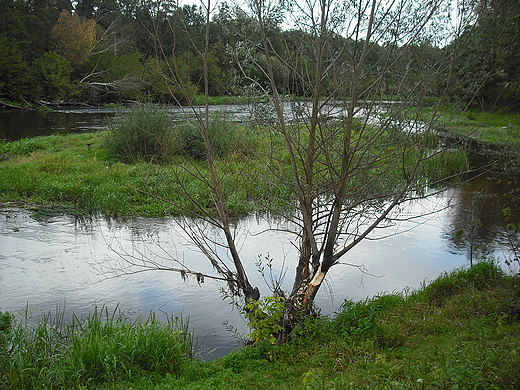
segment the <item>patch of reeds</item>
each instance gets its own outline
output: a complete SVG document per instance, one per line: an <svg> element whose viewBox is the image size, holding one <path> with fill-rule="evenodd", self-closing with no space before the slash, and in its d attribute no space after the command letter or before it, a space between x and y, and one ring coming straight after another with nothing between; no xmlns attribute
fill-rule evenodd
<svg viewBox="0 0 520 390"><path fill-rule="evenodd" d="M17 389L44 389L91 388L118 381L129 381L139 378L178 373L181 366L192 354L192 336L188 331L187 323L180 317L171 316L164 322L159 321L153 313L144 321L138 320L130 322L120 310L109 311L107 307L97 308L84 319L73 315L71 320L65 320L63 311L57 310L54 315L47 313L39 323L30 322L27 309L20 317L7 313L0 313L0 388Z"/></svg>

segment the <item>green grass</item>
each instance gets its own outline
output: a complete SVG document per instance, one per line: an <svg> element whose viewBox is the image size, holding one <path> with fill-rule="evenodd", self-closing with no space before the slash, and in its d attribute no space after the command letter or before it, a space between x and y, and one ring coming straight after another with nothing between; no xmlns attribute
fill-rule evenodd
<svg viewBox="0 0 520 390"><path fill-rule="evenodd" d="M114 382L138 380L155 376L178 373L182 364L191 357L193 339L181 317L172 317L160 323L153 313L144 322L138 321L128 322L119 310L111 312L106 308L96 310L83 320L74 315L71 321L64 321L63 312L58 312L53 316L49 313L38 323L31 323L26 312L24 317L18 318L8 313L0 313L0 388L17 389L95 388L99 385Z"/></svg>
<svg viewBox="0 0 520 390"><path fill-rule="evenodd" d="M40 137L0 143L0 204L30 204L59 212L65 207L81 217L100 213L107 216L145 216L186 215L194 217L216 213L210 174L205 157L205 145L199 129L189 122L179 123L171 122L166 112L156 106L140 105L130 114L126 113L116 118L109 124L107 132ZM213 153L219 186L230 215L239 216L254 212L290 211L296 202L290 159L282 135L263 126L244 126L221 115L214 115L210 118L208 137ZM464 170L467 164L466 152L453 150L431 153L424 160L422 148L436 151L438 140L417 136L404 138L400 132L368 127L362 130L357 123L352 140L353 148L360 146L352 158L353 174L349 178L350 197L374 198L391 192L406 181L407 173L417 171L415 182L418 188ZM344 130L342 121L329 124L319 131L314 165L316 193L329 192L336 175L340 171ZM308 130L305 125L294 125L290 129L301 181L305 174L302 160L306 158Z"/></svg>
<svg viewBox="0 0 520 390"><path fill-rule="evenodd" d="M441 124L452 131L478 139L486 142L504 144L509 144L518 147L520 146L520 114L514 113L487 112L477 111L470 111L462 113L457 113L449 111L445 111L439 120Z"/></svg>
<svg viewBox="0 0 520 390"><path fill-rule="evenodd" d="M8 321L9 314L0 315L0 339L3 388L18 389L46 388L121 389L212 389L372 389L517 389L520 385L520 278L505 275L492 262L482 262L471 268L447 273L417 291L377 296L362 302L346 302L336 316L312 318L297 328L291 341L281 346L266 344L246 346L212 362L200 362L189 358L189 354L184 347L174 347L179 340L170 333L181 337L180 345L185 346L186 339L180 333L151 321L143 326L110 319L111 314L101 311L64 333L56 331L48 317L46 325L31 326ZM10 382L24 375L25 382Z"/></svg>
<svg viewBox="0 0 520 390"><path fill-rule="evenodd" d="M204 160L176 158L175 163L162 165L139 162L128 164L117 162L109 156L103 146L107 132L88 134L53 135L0 144L0 204L26 205L55 209L59 206L66 206L78 215L91 215L97 213L113 216L136 215L146 216L177 215L181 213L197 212L199 207L211 210L212 206L205 181L209 175ZM267 169L252 159L243 156L247 151L235 147L234 152L218 161L218 169L226 173L224 186L229 198L230 213L238 215L254 211L253 198L265 198L270 192L272 177L268 175ZM137 189L148 190L165 198L170 203L157 200ZM198 177L188 174L187 166L198 173ZM244 184L245 171L250 180ZM185 193L186 188L191 200Z"/></svg>

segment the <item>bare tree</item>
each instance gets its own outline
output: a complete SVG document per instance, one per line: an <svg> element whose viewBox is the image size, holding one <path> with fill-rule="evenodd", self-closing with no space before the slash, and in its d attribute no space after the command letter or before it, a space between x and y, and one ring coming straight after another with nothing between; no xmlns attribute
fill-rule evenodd
<svg viewBox="0 0 520 390"><path fill-rule="evenodd" d="M415 63L409 49L425 41L432 45L446 22L442 18L448 7L442 0L425 1L403 0L380 2L373 0L346 1L326 0L307 0L284 4L267 0L248 0L248 31L237 31L237 43L228 49L236 60L236 67L269 98L268 105L276 115L259 132L285 147L282 157L269 150L256 151L253 158L261 158L270 171L273 188L281 188L293 194L293 201L281 200L286 206L273 208L263 203L263 209L288 222L298 251L295 278L290 291L284 291L275 283L273 294L282 297L285 306L277 341L286 341L297 317L312 312L312 304L330 269L348 256L349 252L379 227L388 224L402 205L441 189L446 181L466 168L465 161L450 170L444 166L450 155L442 146L442 137L435 132L436 118L446 92L450 88L452 59L444 53L432 57L429 67ZM218 159L209 134L210 124L208 97L208 62L210 23L213 5L210 0L203 5L206 17L205 48L198 53L204 60L206 101L204 108L191 107L191 118L203 138L207 171L186 161L175 165L170 177L161 177L164 189L150 194L183 210L190 216L176 221L213 265L217 275L203 275L225 280L233 293L244 297L245 303L260 299L259 289L251 285L246 269L253 259L243 259L240 253L240 237L227 208L230 195L224 184L233 175L245 177L248 169L247 156L241 161L233 161L234 169L226 169ZM189 189L190 179L205 183L214 212ZM169 197L173 186L183 193L191 205L190 209ZM164 264L140 259L132 264L140 269L161 269ZM303 103L298 103L284 95L297 88L309 98ZM263 77L255 79L246 69L245 62L249 67L254 66ZM170 266L173 271L201 276L195 271ZM168 77L175 83L177 71L172 68ZM287 32L272 35L273 27L280 32L283 24ZM221 235L208 234L208 228L220 230ZM430 111L427 117L423 116L425 106ZM393 94L392 102L384 99Z"/></svg>

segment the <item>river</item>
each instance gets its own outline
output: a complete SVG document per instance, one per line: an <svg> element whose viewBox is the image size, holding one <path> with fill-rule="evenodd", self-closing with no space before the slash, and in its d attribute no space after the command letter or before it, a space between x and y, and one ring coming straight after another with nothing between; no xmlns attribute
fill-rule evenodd
<svg viewBox="0 0 520 390"><path fill-rule="evenodd" d="M0 208L0 311L22 312L26 309L35 322L45 313L63 310L68 317L72 312L84 317L96 306L105 306L110 310L121 309L129 318L146 317L150 311L155 311L159 318L178 313L189 319L190 328L199 339L199 355L201 359L210 359L225 355L240 345L237 335L247 335L248 329L240 314L220 292L222 285L209 279L199 285L193 278L185 283L177 273L162 271L153 271L110 278L107 271L113 267L120 269L119 255L125 252L146 253L150 256L167 254L183 261L193 269L212 272L208 261L184 239L173 220L169 218L116 220L97 218L87 221L78 221L68 216L38 217L27 209ZM498 258L505 269L510 270L505 261L513 256L509 249L502 209L513 204L512 221L519 221L518 209L512 200L519 192L518 185L513 182L481 176L471 183L414 203L402 211L402 221L380 230L349 252L341 265L334 266L317 298L317 303L323 314L333 314L345 299L360 300L380 293L415 289L439 276L442 272L465 266L483 256ZM289 290L293 276L296 255L287 233L265 229L273 222L257 217L251 217L238 222L243 232L242 258L248 259L247 270L253 285L259 285L263 294L269 293L255 264L259 258L273 258L275 275L285 274L283 286ZM82 119L78 123L70 118L59 123L69 123L73 131L94 131L103 127L107 116L115 111L98 112L91 118L73 110L68 113ZM17 135L13 139L40 134L49 134L49 130L32 129L34 133ZM2 124L15 122L5 120L4 113L0 119ZM30 122L22 128L33 126ZM513 272L519 271L514 264Z"/></svg>
<svg viewBox="0 0 520 390"><path fill-rule="evenodd" d="M58 107L51 110L24 110L8 108L0 108L0 139L11 141L26 138L44 135L89 132L104 130L109 119L118 113L128 111L129 107L87 107L83 108L71 107ZM236 118L245 120L251 117L250 105L220 105L210 107L210 111L222 111ZM181 118L190 113L191 110L176 106L169 106L168 110L174 118ZM204 107L195 107L194 110L202 110Z"/></svg>

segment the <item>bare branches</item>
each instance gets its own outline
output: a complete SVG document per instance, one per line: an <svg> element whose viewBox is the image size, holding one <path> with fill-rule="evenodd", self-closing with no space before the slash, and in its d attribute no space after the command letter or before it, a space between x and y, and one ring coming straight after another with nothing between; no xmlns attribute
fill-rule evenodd
<svg viewBox="0 0 520 390"><path fill-rule="evenodd" d="M301 1L279 14L280 3L267 0L250 0L244 15L246 28L242 25L234 43L227 48L236 63L236 71L268 97L267 110L275 118L255 127L252 136L263 137L262 147L249 153L272 183L266 191L278 197L276 189L293 197L277 199L287 207L267 209L288 223L284 229L295 237L289 243L298 250L294 283L289 294L283 291L282 280L285 274L273 275L271 266L273 259L267 258L268 273L262 273L273 294L286 297L287 306L285 319L288 332L297 310L307 310L327 276L329 269L338 264L353 265L366 274L363 268L345 259L349 251L382 227L398 222L400 208L409 202L429 194L431 186L458 172L434 175L436 160L443 156L442 139L435 131L435 119L444 95L437 79L449 79L450 59L435 51L428 66L416 63L413 50L430 36L429 26L444 9L441 1L396 0L385 3L369 0L357 2L341 2L334 0ZM186 107L185 114L191 111L195 118L186 118L195 126L203 142L204 160L186 161L185 156L170 160L176 162L168 175L154 177L165 191L138 189L192 217L175 220L190 241L210 262L217 275L198 273L172 258L174 266L167 268L183 275L194 275L198 282L208 277L227 282L234 294L241 293L247 301L260 298L259 290L251 285L246 270L251 261L241 255L241 245L248 237L248 230L241 232L229 213L230 192L226 189L226 179L235 178L238 187L258 172L247 172L258 168L240 161L227 161L220 157L210 136L209 91L210 15L214 6L209 0L202 5L205 13L204 47L199 47L191 40L195 52L201 58L204 70L204 107ZM151 269L162 270L164 257L139 252L126 254L122 258L138 272ZM168 80L167 86L178 88L189 103L193 101L190 89L183 85L181 71L172 61L156 70ZM191 191L190 179L204 187L206 196L201 197ZM433 101L433 118L424 117L423 106ZM189 36L189 25L172 26L172 34L181 31ZM282 31L280 25L290 20L299 30ZM189 207L170 195L172 187L189 203ZM291 98L293 93L305 98L304 103ZM260 204L266 199L252 199Z"/></svg>
<svg viewBox="0 0 520 390"><path fill-rule="evenodd" d="M217 275L212 275L190 269L185 263L173 256L171 252L165 250L160 244L156 243L152 248L144 243L142 249L133 246L131 251L123 247L120 241L116 240L107 243L107 247L116 257L112 259L106 259L102 261L97 261L93 264L100 274L110 279L123 275L129 275L152 271L168 271L178 273L185 282L189 275L193 275L198 283L203 283L205 278L233 283L237 282L229 272L230 277L225 277ZM218 263L213 266L220 272ZM225 273L220 274L225 276Z"/></svg>

